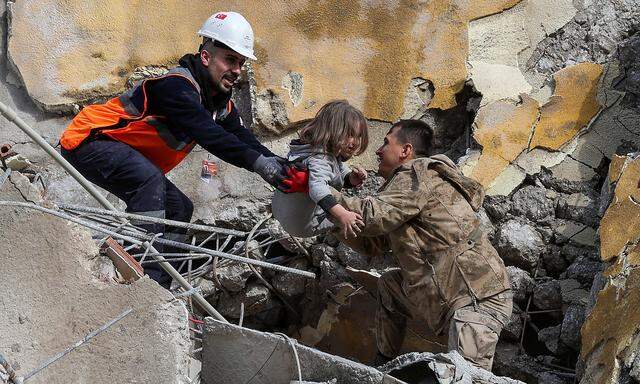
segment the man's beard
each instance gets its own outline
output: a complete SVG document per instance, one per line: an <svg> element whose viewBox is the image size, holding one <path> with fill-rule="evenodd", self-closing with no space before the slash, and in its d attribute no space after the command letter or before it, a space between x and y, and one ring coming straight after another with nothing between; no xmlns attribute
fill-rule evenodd
<svg viewBox="0 0 640 384"><path fill-rule="evenodd" d="M233 87L233 83L232 86L228 89L224 88L222 85L222 80L214 82L214 87L213 87L216 92L216 93L223 94L227 95L232 93Z"/></svg>

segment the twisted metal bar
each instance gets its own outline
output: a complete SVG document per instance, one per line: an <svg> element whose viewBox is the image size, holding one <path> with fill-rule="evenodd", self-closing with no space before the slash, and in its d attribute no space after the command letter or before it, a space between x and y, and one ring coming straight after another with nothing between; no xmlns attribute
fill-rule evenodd
<svg viewBox="0 0 640 384"><path fill-rule="evenodd" d="M117 211L112 211L96 208L77 205L64 204L60 204L59 207L64 210L70 210L104 215L124 218L134 220L168 225L176 227L217 233L241 237L247 236L246 232L211 226L184 222L141 215Z"/></svg>

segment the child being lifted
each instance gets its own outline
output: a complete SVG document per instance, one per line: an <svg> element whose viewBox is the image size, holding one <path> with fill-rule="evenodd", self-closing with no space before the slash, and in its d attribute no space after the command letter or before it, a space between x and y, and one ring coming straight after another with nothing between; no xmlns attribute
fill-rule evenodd
<svg viewBox="0 0 640 384"><path fill-rule="evenodd" d="M359 187L367 177L367 172L359 166L352 171L343 163L349 159L364 152L368 144L367 122L363 114L344 100L336 100L325 104L316 115L299 133L299 138L291 142L287 160L305 163L309 171L308 194L298 193L285 194L276 190L272 202L272 209L274 217L279 220L285 230L293 236L302 237L309 237L325 233L334 228L334 221L340 228L344 237L356 236L364 224L360 215L347 210L337 203L331 192L330 187L340 190L344 187ZM333 222L329 219L329 215L334 218Z"/></svg>

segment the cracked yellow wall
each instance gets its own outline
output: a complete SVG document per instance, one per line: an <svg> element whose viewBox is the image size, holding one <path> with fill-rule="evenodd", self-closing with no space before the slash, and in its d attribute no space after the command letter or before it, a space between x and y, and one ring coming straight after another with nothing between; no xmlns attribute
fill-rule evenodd
<svg viewBox="0 0 640 384"><path fill-rule="evenodd" d="M433 82L436 92L429 106L437 108L448 108L455 105L455 95L462 87L466 78L467 30L469 20L499 12L516 4L520 0L488 0L471 2L461 0L415 1L404 0L379 2L342 0L238 1L183 2L166 0L133 1L111 0L92 2L77 0L17 1L12 7L12 35L9 41L9 52L30 93L39 103L52 108L120 91L127 76L135 66L173 63L184 53L196 50L199 43L195 33L201 24L211 13L221 10L233 10L244 14L254 27L258 61L254 64L258 90L271 90L283 100L290 122L312 116L323 103L334 98L346 98L362 109L369 118L389 121L396 120L402 114L404 96L412 78L421 77ZM282 81L290 71L302 75L303 83L302 99L293 103Z"/></svg>
<svg viewBox="0 0 640 384"><path fill-rule="evenodd" d="M598 295L596 305L588 316L581 332L582 340L581 358L585 363L585 371L581 384L616 384L622 362L629 366L640 341L638 337L640 329L640 246L637 242L640 238L640 208L632 199L639 201L638 182L640 178L640 159L627 157L615 156L610 166L609 175L609 183L617 182L614 198L606 212L600 226L601 250L602 260L614 262L603 273L608 282Z"/></svg>
<svg viewBox="0 0 640 384"><path fill-rule="evenodd" d="M520 95L521 103L517 105L508 100L500 100L489 104L480 108L474 123L474 138L484 148L470 175L480 182L487 188L523 153L540 147L554 151L559 150L578 134L581 129L587 125L600 109L597 99L597 87L603 70L601 65L587 62L565 68L554 74L555 86L554 93L546 103L539 108L538 102L527 95Z"/></svg>

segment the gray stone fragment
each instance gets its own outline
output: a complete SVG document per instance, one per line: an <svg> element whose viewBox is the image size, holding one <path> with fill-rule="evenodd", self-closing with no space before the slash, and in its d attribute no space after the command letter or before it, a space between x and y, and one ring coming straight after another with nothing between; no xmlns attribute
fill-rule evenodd
<svg viewBox="0 0 640 384"><path fill-rule="evenodd" d="M511 287L514 295L514 301L522 305L526 305L526 300L528 296L533 290L535 284L533 278L529 274L529 273L516 267L508 266L506 269L511 283Z"/></svg>
<svg viewBox="0 0 640 384"><path fill-rule="evenodd" d="M484 208L480 208L476 214L480 221L481 227L491 241L493 241L495 236L496 228L492 222Z"/></svg>
<svg viewBox="0 0 640 384"><path fill-rule="evenodd" d="M400 356L379 368L382 371L390 375L404 379L410 382L422 382L438 384L462 384L473 383L496 384L515 384L523 382L506 377L499 377L486 370L477 367L473 365L465 359L455 350L445 354L436 354L425 352L424 353L414 352ZM410 377L414 379L409 381ZM420 372L424 372L421 376Z"/></svg>
<svg viewBox="0 0 640 384"><path fill-rule="evenodd" d="M245 288L246 282L253 274L249 267L249 265L245 263L235 263L228 266L216 268L216 273L218 280L224 288L230 292L238 292Z"/></svg>
<svg viewBox="0 0 640 384"><path fill-rule="evenodd" d="M601 272L603 267L603 263L585 258L581 257L568 267L565 273L566 278L574 279L580 282L583 287L590 288L593 282L594 277L600 272Z"/></svg>
<svg viewBox="0 0 640 384"><path fill-rule="evenodd" d="M554 223L554 240L556 244L563 245L568 243L579 246L592 247L596 245L597 236L594 228L585 225L574 221L557 219Z"/></svg>
<svg viewBox="0 0 640 384"><path fill-rule="evenodd" d="M511 212L513 215L525 217L534 222L547 222L554 217L554 201L548 196L549 194L545 188L534 186L525 186L513 194L512 201Z"/></svg>
<svg viewBox="0 0 640 384"><path fill-rule="evenodd" d="M548 350L556 355L558 348L558 343L560 335L561 330L561 326L560 325L541 329L538 335L538 340L543 343L544 343Z"/></svg>
<svg viewBox="0 0 640 384"><path fill-rule="evenodd" d="M510 220L501 226L496 235L497 243L496 249L506 264L518 267L527 270L531 270L536 266L545 246L541 237L537 231L532 226L516 220Z"/></svg>
<svg viewBox="0 0 640 384"><path fill-rule="evenodd" d="M329 262L333 259L334 261L337 257L337 252L335 248L327 244L317 244L310 247L310 254L312 258L312 262L314 267L319 267L321 262L324 261Z"/></svg>
<svg viewBox="0 0 640 384"><path fill-rule="evenodd" d="M587 258L594 261L600 261L600 257L598 249L593 247L584 247L578 246L571 244L567 244L562 246L561 253L565 260L572 264L576 259L581 258Z"/></svg>
<svg viewBox="0 0 640 384"><path fill-rule="evenodd" d="M558 218L573 220L592 227L596 227L599 225L598 208L598 201L594 196L582 193L574 193L570 195L563 195L558 199L556 207L556 214Z"/></svg>
<svg viewBox="0 0 640 384"><path fill-rule="evenodd" d="M241 313L241 303L244 303L244 316L251 316L277 307L281 304L274 299L273 295L268 288L259 283L249 283L243 291L233 295L222 294L216 307L223 316L233 318L239 318Z"/></svg>
<svg viewBox="0 0 640 384"><path fill-rule="evenodd" d="M341 283L348 282L354 282L351 278L344 267L335 261L330 260L328 261L320 261L320 274L319 278L320 280L319 285L323 292L324 291L330 289L336 285Z"/></svg>
<svg viewBox="0 0 640 384"><path fill-rule="evenodd" d="M522 332L523 321L521 315L521 311L515 303L514 305L513 312L512 312L510 320L505 326L502 330L500 334L500 339L509 341L519 342Z"/></svg>
<svg viewBox="0 0 640 384"><path fill-rule="evenodd" d="M279 272L271 281L275 289L287 297L296 297L304 294L308 278L296 274ZM301 270L308 270L308 260L301 258L292 262L287 266L289 267Z"/></svg>
<svg viewBox="0 0 640 384"><path fill-rule="evenodd" d="M338 258L344 266L348 266L357 269L367 269L370 261L368 257L357 252L352 249L344 244L340 244L337 248L337 256Z"/></svg>
<svg viewBox="0 0 640 384"><path fill-rule="evenodd" d="M584 180L584 179L573 181L562 178L556 177L551 170L550 170L542 166L540 173L538 174L538 178L545 187L561 192L569 194L580 192L589 193L596 189L598 181L597 175L590 179Z"/></svg>
<svg viewBox="0 0 640 384"><path fill-rule="evenodd" d="M556 280L553 280L536 285L533 290L533 303L539 310L546 310L561 309L563 303L560 283Z"/></svg>
<svg viewBox="0 0 640 384"><path fill-rule="evenodd" d="M563 280L558 280L560 287L562 295L563 304L566 306L574 304L586 305L588 302L589 292L581 288L581 284L577 280L573 279L561 279Z"/></svg>
<svg viewBox="0 0 640 384"><path fill-rule="evenodd" d="M510 212L511 208L511 200L507 196L499 195L491 195L486 197L482 205L493 222L500 222L508 220L511 216L509 212Z"/></svg>
<svg viewBox="0 0 640 384"><path fill-rule="evenodd" d="M225 383L289 383L298 379L296 364L293 348L295 348L298 356L303 380L314 382L324 382L336 379L339 383L352 384L350 383L375 384L385 383L392 384L402 384L398 381L373 368L338 356L334 356L297 343L294 339L288 339L281 335L257 331L222 322L207 317L203 341L202 364L202 378L204 384Z"/></svg>
<svg viewBox="0 0 640 384"><path fill-rule="evenodd" d="M565 346L576 352L580 352L581 342L581 335L580 331L585 319L585 306L577 304L571 304L566 312L562 323L560 335L560 340L564 346Z"/></svg>
<svg viewBox="0 0 640 384"><path fill-rule="evenodd" d="M569 264L561 254L561 249L558 245L550 244L545 251L542 256L543 262L544 267L548 274L555 277L559 276L563 272L564 272Z"/></svg>

